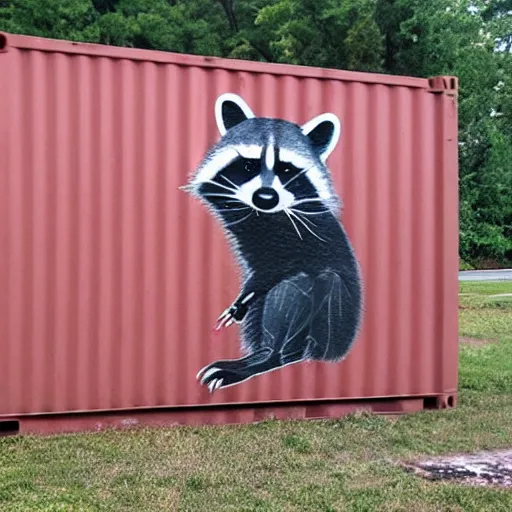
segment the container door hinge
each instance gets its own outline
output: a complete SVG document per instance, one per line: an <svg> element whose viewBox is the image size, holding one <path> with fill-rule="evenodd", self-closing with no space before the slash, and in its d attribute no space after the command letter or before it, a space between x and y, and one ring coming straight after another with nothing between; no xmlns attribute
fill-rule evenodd
<svg viewBox="0 0 512 512"><path fill-rule="evenodd" d="M457 97L458 91L458 78L454 76L438 76L436 77L430 77L428 80L429 87L428 91L432 93L438 93L445 94L452 97Z"/></svg>

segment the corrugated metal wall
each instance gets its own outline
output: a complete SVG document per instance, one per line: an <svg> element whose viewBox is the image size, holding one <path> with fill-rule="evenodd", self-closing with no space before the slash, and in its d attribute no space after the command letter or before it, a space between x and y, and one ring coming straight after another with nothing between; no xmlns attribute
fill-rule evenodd
<svg viewBox="0 0 512 512"><path fill-rule="evenodd" d="M210 59L52 42L9 35L7 52L0 54L2 149L0 176L0 390L0 414L12 414L166 406L441 394L455 392L457 378L457 128L455 99L428 91L428 81ZM327 110L336 113L342 122L341 142L327 161L344 204L343 220L362 266L365 283L365 317L361 335L347 359L339 364L308 363L288 367L211 395L195 381L196 372L211 361L239 356L236 327L213 336L216 318L238 294L237 270L220 228L199 203L178 189L218 136L213 111L216 96L229 91L241 94L257 115L281 117L299 123Z"/></svg>

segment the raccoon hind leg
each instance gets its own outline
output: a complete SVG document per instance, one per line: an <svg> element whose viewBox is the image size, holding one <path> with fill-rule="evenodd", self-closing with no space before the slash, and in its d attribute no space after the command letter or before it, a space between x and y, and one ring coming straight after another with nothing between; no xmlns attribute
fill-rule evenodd
<svg viewBox="0 0 512 512"><path fill-rule="evenodd" d="M333 271L325 271L316 277L313 287L312 299L313 303L313 316L310 327L309 338L311 342L311 359L334 362L340 360L348 353L354 340L358 309L359 304L356 297L350 290L351 289L339 274Z"/></svg>
<svg viewBox="0 0 512 512"><path fill-rule="evenodd" d="M312 312L312 299L311 295L313 283L311 278L305 274L301 273L283 281L273 288L266 298L263 312L262 323L263 346L271 348L279 359L281 365L289 364L303 359L308 354L308 343L306 339Z"/></svg>
<svg viewBox="0 0 512 512"><path fill-rule="evenodd" d="M309 352L307 339L309 323L311 318L312 306L311 296L312 282L310 278L304 274L299 274L276 285L266 296L263 307L259 309L261 317L261 338L260 345L249 355L241 359L220 361L212 363L199 372L198 377L202 385L207 385L211 392L217 389L227 387L244 381L256 376L302 360ZM252 318L253 323L258 315Z"/></svg>

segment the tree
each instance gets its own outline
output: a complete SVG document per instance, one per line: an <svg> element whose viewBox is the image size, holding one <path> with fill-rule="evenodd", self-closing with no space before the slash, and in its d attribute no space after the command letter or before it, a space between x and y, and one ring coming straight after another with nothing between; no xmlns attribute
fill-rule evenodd
<svg viewBox="0 0 512 512"><path fill-rule="evenodd" d="M257 27L268 36L270 49L277 62L349 69L378 71L382 69L383 39L374 18L374 0L360 0L356 2L349 0L280 0L260 9L255 22Z"/></svg>
<svg viewBox="0 0 512 512"><path fill-rule="evenodd" d="M512 26L511 22L512 12L512 0L485 0L483 3L483 7L481 10L481 15L484 20L495 22L499 27L496 32L496 42L501 50L508 53L512 51Z"/></svg>
<svg viewBox="0 0 512 512"><path fill-rule="evenodd" d="M225 43L221 35L228 25L220 7L213 2L205 0L170 2L166 0L116 0L115 5L115 12L107 12L101 16L99 22L100 42L107 44L177 52L219 56L223 55L225 51Z"/></svg>
<svg viewBox="0 0 512 512"><path fill-rule="evenodd" d="M377 24L384 35L386 68L389 72L425 77L444 74L458 76L460 85L459 97L460 185L460 251L462 257L469 260L482 259L493 259L501 261L512 256L511 208L512 196L508 191L512 189L512 107L511 100L512 54L495 49L503 47L504 35L512 32L507 9L509 1L493 2L470 0L378 0L375 13Z"/></svg>
<svg viewBox="0 0 512 512"><path fill-rule="evenodd" d="M0 29L10 32L15 33L76 41L88 41L95 42L99 41L99 32L96 23L99 16L93 5L91 0L57 0L50 2L42 2L38 0L12 0L4 3L4 7L0 9Z"/></svg>

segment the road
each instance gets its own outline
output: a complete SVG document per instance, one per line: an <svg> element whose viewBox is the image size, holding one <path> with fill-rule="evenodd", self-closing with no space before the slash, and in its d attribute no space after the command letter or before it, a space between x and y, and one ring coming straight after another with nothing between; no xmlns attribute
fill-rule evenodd
<svg viewBox="0 0 512 512"><path fill-rule="evenodd" d="M512 269L502 269L498 270L479 270L463 271L459 271L459 281L507 281L512 280Z"/></svg>

